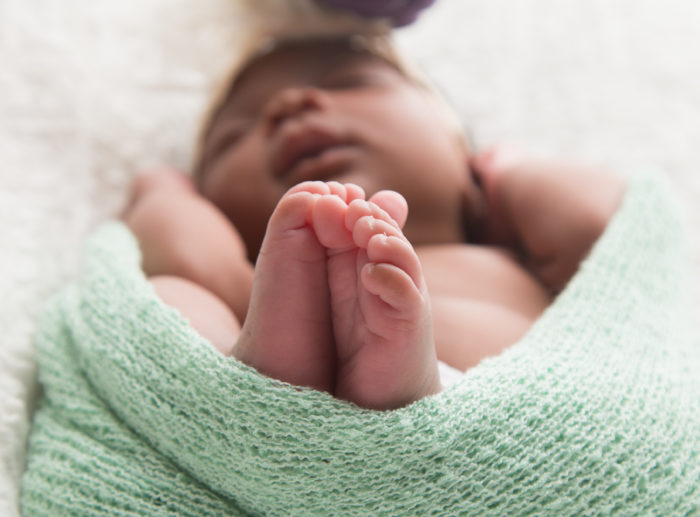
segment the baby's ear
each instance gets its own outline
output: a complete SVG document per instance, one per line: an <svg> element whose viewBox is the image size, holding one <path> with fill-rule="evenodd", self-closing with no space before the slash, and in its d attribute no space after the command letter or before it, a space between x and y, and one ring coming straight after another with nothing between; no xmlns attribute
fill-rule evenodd
<svg viewBox="0 0 700 517"><path fill-rule="evenodd" d="M370 201L378 206L390 215L399 226L401 228L403 228L406 222L408 213L408 206L404 197L400 194L394 191L388 190L383 190L374 194L369 201Z"/></svg>

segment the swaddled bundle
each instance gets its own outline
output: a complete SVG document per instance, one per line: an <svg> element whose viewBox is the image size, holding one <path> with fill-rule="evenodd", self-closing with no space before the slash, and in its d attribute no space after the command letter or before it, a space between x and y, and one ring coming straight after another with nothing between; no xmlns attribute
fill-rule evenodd
<svg viewBox="0 0 700 517"><path fill-rule="evenodd" d="M693 515L700 513L700 343L692 331L686 309L682 231L662 181L647 175L633 180L619 210L573 280L519 343L467 372L459 382L439 394L391 412L365 410L325 394L267 378L233 358L221 356L174 311L159 300L140 270L138 245L125 227L115 222L102 227L89 242L83 276L51 302L37 338L43 398L35 416L21 502L26 515L100 514L179 515L266 514L273 515L415 515L622 514Z"/></svg>

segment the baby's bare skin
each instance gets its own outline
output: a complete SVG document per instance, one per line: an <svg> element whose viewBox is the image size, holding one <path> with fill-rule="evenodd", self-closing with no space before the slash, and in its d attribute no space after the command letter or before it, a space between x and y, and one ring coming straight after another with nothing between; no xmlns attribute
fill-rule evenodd
<svg viewBox="0 0 700 517"><path fill-rule="evenodd" d="M296 385L313 387L368 408L385 409L398 407L440 391L436 358L464 371L488 356L497 354L520 338L550 301L545 289L504 252L482 246L460 245L424 246L416 252L400 231L408 209L399 194L377 193L371 202L364 201L364 192L358 186L316 182L300 184L283 197L271 218L257 264L251 299L244 290L228 292L225 278L244 278L251 268L230 224L217 216L195 192L183 186L173 173L152 174L150 189L137 190L125 218L138 237L143 238L146 227L151 235L176 235L178 220L170 213L176 211L190 222L190 228L179 226L179 238L141 247L154 287L163 300L179 310L222 354L231 354L265 374ZM173 267L192 259L178 260L181 241L189 244L184 248L239 249L225 262L201 255L209 267ZM249 302L247 315L239 319L232 308ZM208 277L187 279L193 271L208 270ZM161 257L165 270L157 270L152 257ZM237 291L242 299L232 302ZM437 332L433 337L433 318Z"/></svg>
<svg viewBox="0 0 700 517"><path fill-rule="evenodd" d="M417 251L420 258L430 294L433 313L436 343L439 359L457 369L464 371L476 365L486 357L496 355L523 337L535 320L551 302L551 297L547 290L519 265L512 255L501 249L489 246L477 246L462 244L420 246ZM465 346L464 335L468 331L469 345Z"/></svg>
<svg viewBox="0 0 700 517"><path fill-rule="evenodd" d="M375 203L366 201L360 188L350 184L311 182L294 187L282 199L271 217L258 260L249 313L232 354L265 374L296 384L315 387L365 407L381 409L402 406L440 390L428 297L418 257L394 220Z"/></svg>
<svg viewBox="0 0 700 517"><path fill-rule="evenodd" d="M203 134L202 151L194 171L196 190L165 174L140 183L125 219L139 239L144 257L144 269L162 300L175 307L224 354L232 354L268 375L298 385L310 386L368 407L390 409L435 392L435 357L462 371L516 343L571 278L617 208L624 183L600 169L510 156L499 148L475 154L436 108L432 95L393 64L342 39L288 42L254 59L239 74L212 115ZM368 227L356 215L364 210L374 217ZM365 193L373 204L363 204Z"/></svg>
<svg viewBox="0 0 700 517"><path fill-rule="evenodd" d="M171 271L167 275L151 270L153 287L163 300L181 312L186 319L223 354L230 354L270 376L296 385L313 387L368 408L384 409L402 406L440 390L429 300L418 257L402 233L398 221L405 221L407 208L400 195L384 191L367 202L361 188L350 184L307 182L291 189L280 201L270 220L256 268L252 292L245 322L241 322L218 296L187 279L185 271ZM168 212L183 206L192 207L186 218L208 229L208 233L188 236L193 239L225 238L229 228L207 210L195 209L199 204L185 201L194 194L165 173L151 178L152 191L138 192L124 218L139 237L146 217L164 233L173 220ZM168 255L167 246L158 248L141 246L145 254ZM228 267L230 273L248 266L245 260L233 261ZM158 196L165 190L169 192L167 205L148 198ZM144 264L153 262L145 255Z"/></svg>

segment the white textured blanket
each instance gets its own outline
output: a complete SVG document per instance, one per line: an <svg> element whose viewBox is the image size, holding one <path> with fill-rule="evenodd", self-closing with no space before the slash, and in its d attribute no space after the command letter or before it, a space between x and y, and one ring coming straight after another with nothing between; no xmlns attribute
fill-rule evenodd
<svg viewBox="0 0 700 517"><path fill-rule="evenodd" d="M225 45L235 28L231 7L235 0L148 0L117 2L105 0L66 0L58 3L33 0L0 0L0 329L0 501L0 516L17 514L18 479L24 464L24 445L31 412L35 370L30 337L44 298L76 271L82 241L88 231L120 208L130 178L141 168L166 162L186 168L195 128L212 75L226 63ZM545 0L439 0L417 25L406 30L401 42L447 93L462 114L480 145L506 138L546 153L603 162L623 172L651 165L666 171L684 202L696 229L700 223L700 145L700 67L696 49L700 47L700 4L694 0L670 0L666 2Z"/></svg>

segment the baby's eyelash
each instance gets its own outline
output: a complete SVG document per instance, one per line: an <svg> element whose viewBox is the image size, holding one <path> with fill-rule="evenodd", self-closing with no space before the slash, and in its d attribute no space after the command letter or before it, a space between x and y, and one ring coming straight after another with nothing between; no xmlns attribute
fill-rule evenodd
<svg viewBox="0 0 700 517"><path fill-rule="evenodd" d="M370 86L377 84L378 82L377 78L372 74L365 72L356 72L352 73L347 73L329 77L322 81L320 85L321 87L331 89L349 89Z"/></svg>
<svg viewBox="0 0 700 517"><path fill-rule="evenodd" d="M248 129L249 124L240 124L229 128L225 131L217 135L215 139L211 142L209 154L210 156L217 155L225 149L234 145L245 135Z"/></svg>

